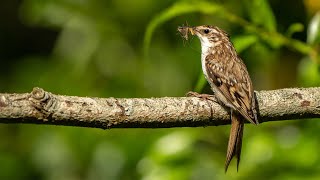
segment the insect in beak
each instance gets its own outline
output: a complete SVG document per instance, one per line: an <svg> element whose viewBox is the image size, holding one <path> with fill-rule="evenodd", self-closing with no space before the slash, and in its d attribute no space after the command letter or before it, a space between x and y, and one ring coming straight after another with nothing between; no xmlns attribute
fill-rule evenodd
<svg viewBox="0 0 320 180"><path fill-rule="evenodd" d="M189 38L189 31L191 35L195 35L194 34L193 28L192 28L188 26L181 26L177 28L179 29L178 30L182 38L185 38L183 39L188 40Z"/></svg>

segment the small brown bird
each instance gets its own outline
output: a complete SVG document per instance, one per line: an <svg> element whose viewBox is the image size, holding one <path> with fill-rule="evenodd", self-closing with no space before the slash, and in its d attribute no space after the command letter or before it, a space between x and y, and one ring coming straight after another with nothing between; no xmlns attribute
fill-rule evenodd
<svg viewBox="0 0 320 180"><path fill-rule="evenodd" d="M200 39L202 51L201 56L202 69L206 79L209 83L217 99L226 107L230 108L231 116L231 128L225 165L225 172L226 172L231 161L235 155L237 158L237 171L239 166L241 152L243 131L244 127L244 119L245 119L254 124L258 124L257 115L255 105L254 91L250 77L245 65L241 59L237 54L236 50L231 42L227 33L215 26L201 25L203 26L189 27L184 26L177 29L185 39L188 40L188 32L196 36Z"/></svg>

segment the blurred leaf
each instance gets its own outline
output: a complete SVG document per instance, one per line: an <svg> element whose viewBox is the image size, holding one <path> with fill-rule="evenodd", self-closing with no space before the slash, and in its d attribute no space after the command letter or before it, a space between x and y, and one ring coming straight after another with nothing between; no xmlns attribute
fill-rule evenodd
<svg viewBox="0 0 320 180"><path fill-rule="evenodd" d="M311 60L309 57L305 57L300 63L299 65L299 69L298 70L300 83L305 86L319 86L320 84L320 66L316 62Z"/></svg>
<svg viewBox="0 0 320 180"><path fill-rule="evenodd" d="M84 21L81 19L74 18L67 23L66 23L57 40L53 53L57 56L63 59L71 62L77 68L84 70L90 61L93 54L96 50L99 44L99 41L101 38L96 28L92 22L88 21Z"/></svg>
<svg viewBox="0 0 320 180"><path fill-rule="evenodd" d="M291 37L294 33L298 32L302 32L304 29L304 25L301 23L294 23L290 25L286 33L287 38L288 37Z"/></svg>
<svg viewBox="0 0 320 180"><path fill-rule="evenodd" d="M183 156L185 156L190 153L192 146L192 145L196 140L196 136L189 132L184 130L180 130L182 131L175 131L167 135L160 138L155 144L150 153L153 159L159 162L164 162L173 161L182 157Z"/></svg>
<svg viewBox="0 0 320 180"><path fill-rule="evenodd" d="M308 28L307 37L307 41L309 44L313 44L320 43L320 29L319 31L320 27L320 12L319 12L317 13L315 14L317 15L314 15L309 24Z"/></svg>
<svg viewBox="0 0 320 180"><path fill-rule="evenodd" d="M207 82L202 71L201 71L198 77L198 79L196 85L194 89L195 92L200 92L198 93L202 92L202 91L205 86Z"/></svg>
<svg viewBox="0 0 320 180"><path fill-rule="evenodd" d="M275 17L270 6L267 1L268 0L246 0L245 3L246 1L245 5L250 18L253 23L255 24L263 27L270 31L276 31L276 22Z"/></svg>
<svg viewBox="0 0 320 180"><path fill-rule="evenodd" d="M234 38L232 38L232 41L238 53L240 53L251 46L252 45L257 42L258 39L257 36L253 35L240 35L242 36L237 36Z"/></svg>
<svg viewBox="0 0 320 180"><path fill-rule="evenodd" d="M143 179L180 179L187 179L190 175L190 168L193 162L194 156L192 156L194 145L197 139L197 135L186 130L177 130L167 135L162 137L157 141L155 143L148 154L139 162L138 169L144 178Z"/></svg>
<svg viewBox="0 0 320 180"><path fill-rule="evenodd" d="M203 1L179 1L167 9L157 16L153 18L147 27L144 38L144 49L143 47L145 57L147 57L147 53L148 53L152 36L156 28L158 28L160 25L169 20L180 15L181 15L194 12L201 12L205 14L212 14L217 12L218 11L223 9L221 6L215 3L211 3Z"/></svg>

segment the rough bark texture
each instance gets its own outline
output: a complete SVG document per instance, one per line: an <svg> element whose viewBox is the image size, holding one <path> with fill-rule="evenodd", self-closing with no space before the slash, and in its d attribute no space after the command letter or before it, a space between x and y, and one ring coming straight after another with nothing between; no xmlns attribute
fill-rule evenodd
<svg viewBox="0 0 320 180"><path fill-rule="evenodd" d="M214 126L226 124L230 123L228 112L216 102L193 97L174 97L152 98L133 98L129 99L121 98L101 98L81 97L57 95L47 92L40 88L34 88L31 93L17 94L0 94L0 123L18 123L47 124L73 126L101 128L103 129L112 128L157 128L180 127ZM258 118L260 123L268 121L310 118L320 118L320 88L293 88L268 91L262 91L256 92L257 105L258 109Z"/></svg>

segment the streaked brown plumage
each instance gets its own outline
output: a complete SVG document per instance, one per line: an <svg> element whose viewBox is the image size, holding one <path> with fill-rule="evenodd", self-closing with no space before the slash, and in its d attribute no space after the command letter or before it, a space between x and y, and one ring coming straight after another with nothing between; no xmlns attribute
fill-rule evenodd
<svg viewBox="0 0 320 180"><path fill-rule="evenodd" d="M258 124L255 106L254 90L253 89L252 83L245 65L238 55L229 38L227 33L215 26L211 26L203 25L204 26L188 27L179 27L178 30L186 40L188 37L188 31L193 35L197 35L201 42L202 52L201 59L203 72L217 98L222 104L230 109L231 113L231 127L226 159L225 166L225 170L226 172L233 157L237 156L237 170L238 170L240 159L242 143L242 139L245 119L254 124Z"/></svg>

